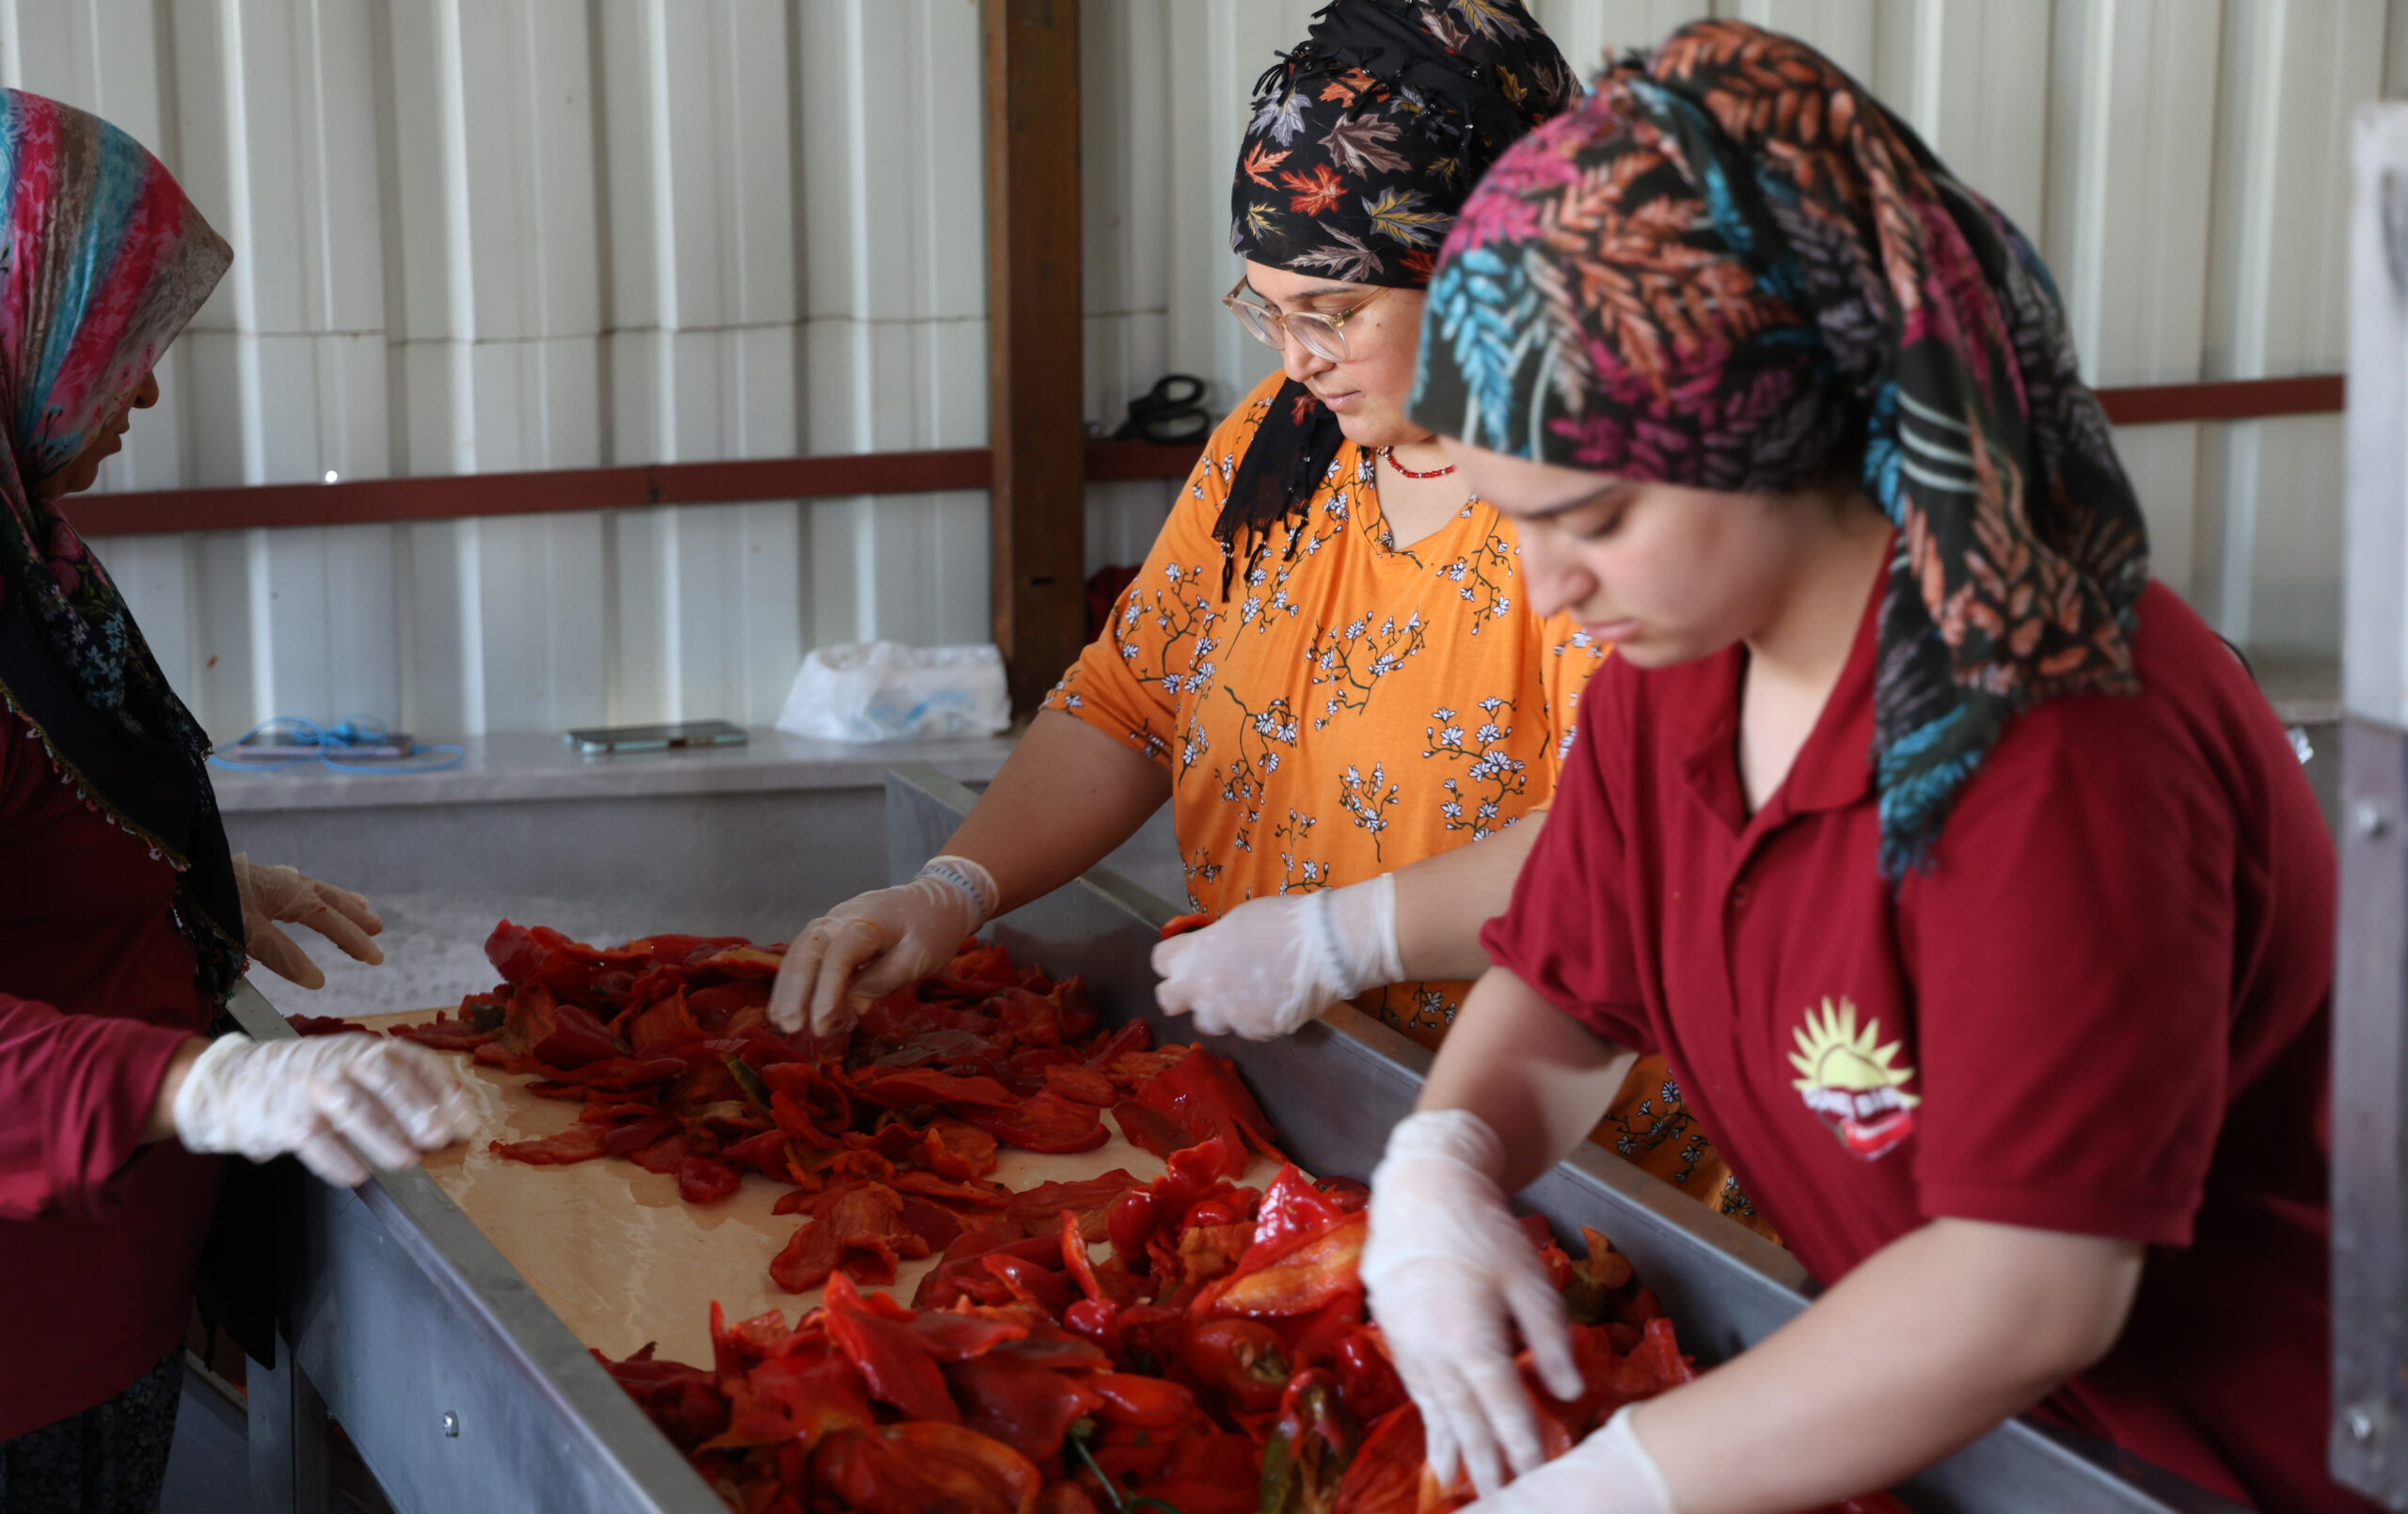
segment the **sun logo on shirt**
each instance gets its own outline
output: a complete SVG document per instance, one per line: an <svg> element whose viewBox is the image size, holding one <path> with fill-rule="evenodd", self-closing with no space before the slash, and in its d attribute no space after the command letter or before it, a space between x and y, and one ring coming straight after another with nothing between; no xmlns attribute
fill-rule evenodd
<svg viewBox="0 0 2408 1514"><path fill-rule="evenodd" d="M1877 1017L1858 1029L1856 1005L1843 996L1835 1009L1828 996L1818 1008L1808 1006L1803 1028L1792 1032L1798 1048L1788 1059L1802 1076L1792 1081L1807 1107L1826 1124L1852 1154L1870 1161L1893 1148L1912 1132L1919 1096L1903 1089L1915 1077L1915 1068L1895 1064L1904 1042L1880 1043Z"/></svg>

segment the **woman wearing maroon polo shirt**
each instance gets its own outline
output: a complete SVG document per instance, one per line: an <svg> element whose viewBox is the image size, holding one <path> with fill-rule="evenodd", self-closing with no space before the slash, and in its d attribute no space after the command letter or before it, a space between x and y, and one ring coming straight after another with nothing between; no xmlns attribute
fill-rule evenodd
<svg viewBox="0 0 2408 1514"><path fill-rule="evenodd" d="M1442 1471L1465 1460L1493 1509L1741 1514L1812 1506L1905 1477L2028 1408L2264 1509L2362 1508L2327 1478L2326 1066L2336 877L2332 846L2277 721L2233 655L2147 572L2142 518L2065 336L2052 285L2029 244L1828 60L1785 37L1708 22L1609 71L1588 103L1516 145L1466 205L1432 285L1414 418L1449 437L1474 489L1518 520L1534 611L1566 608L1622 651L1592 683L1552 818L1486 941L1497 967L1481 981L1375 1177L1364 1276ZM1667 1053L1703 1125L1825 1292L1783 1330L1692 1384L1626 1410L1545 1467L1503 1321L1518 1323L1545 1381L1575 1386L1560 1307L1504 1201L1573 1146L1613 1085L1626 1047Z"/></svg>
<svg viewBox="0 0 2408 1514"><path fill-rule="evenodd" d="M227 268L231 255L161 166L128 135L88 115L21 91L0 90L0 1511L115 1513L155 1507L168 1449L195 1268L217 1193L216 1152L262 1159L292 1151L329 1181L359 1183L368 1173L344 1141L382 1165L398 1166L465 1133L466 1103L438 1059L421 1049L359 1034L254 1045L243 1035L205 1036L251 953L286 976L324 981L275 923L309 924L372 962L376 921L358 896L229 855L205 768L208 742L161 674L117 590L55 504L90 484L137 411L160 397L152 367Z"/></svg>

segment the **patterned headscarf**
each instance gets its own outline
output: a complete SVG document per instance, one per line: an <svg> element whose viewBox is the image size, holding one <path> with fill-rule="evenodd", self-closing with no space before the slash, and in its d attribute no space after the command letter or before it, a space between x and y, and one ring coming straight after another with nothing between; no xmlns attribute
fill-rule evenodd
<svg viewBox="0 0 2408 1514"><path fill-rule="evenodd" d="M1259 77L1232 194L1231 249L1259 263L1368 285L1418 288L1428 283L1437 250L1466 192L1512 141L1580 98L1578 77L1518 0L1337 0L1319 11L1307 39Z"/></svg>
<svg viewBox="0 0 2408 1514"><path fill-rule="evenodd" d="M124 132L85 112L22 90L0 90L0 703L39 735L53 765L87 805L147 844L177 870L176 924L195 944L201 987L221 1000L245 966L239 897L206 767L207 738L166 681L116 586L64 515L34 495L34 484L75 460L134 392L230 264L231 253L154 157Z"/></svg>
<svg viewBox="0 0 2408 1514"><path fill-rule="evenodd" d="M2034 248L1996 208L1954 179L1909 130L1820 54L1795 39L1735 22L1702 22L1675 31L1654 55L1610 68L1584 107L1537 131L1510 151L1467 202L1432 283L1412 415L1421 424L1518 457L1710 490L1782 492L1823 485L1861 459L1864 489L1900 530L1880 612L1874 740L1885 875L1894 878L1925 860L1952 804L2016 710L2058 694L2136 691L2130 639L2148 570L2145 524L2095 396L2081 381L2053 282Z"/></svg>
<svg viewBox="0 0 2408 1514"><path fill-rule="evenodd" d="M1358 284L1416 289L1427 284L1439 247L1466 193L1512 141L1580 98L1578 77L1519 0L1335 0L1318 12L1308 37L1259 77L1232 193L1231 249L1255 262ZM1233 566L1239 537L1261 533L1309 500L1343 442L1338 422L1304 386L1291 381L1279 390L1235 478L1214 532Z"/></svg>

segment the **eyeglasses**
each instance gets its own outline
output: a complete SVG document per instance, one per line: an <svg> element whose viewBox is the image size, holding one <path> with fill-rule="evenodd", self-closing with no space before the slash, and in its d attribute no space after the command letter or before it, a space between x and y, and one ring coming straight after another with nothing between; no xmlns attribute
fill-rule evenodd
<svg viewBox="0 0 2408 1514"><path fill-rule="evenodd" d="M1329 362L1346 362L1350 352L1343 329L1345 323L1386 292L1384 287L1346 310L1329 313L1303 311L1283 314L1254 299L1243 297L1252 292L1243 277L1221 301L1251 336L1268 347L1284 352L1287 336L1291 335L1309 352Z"/></svg>

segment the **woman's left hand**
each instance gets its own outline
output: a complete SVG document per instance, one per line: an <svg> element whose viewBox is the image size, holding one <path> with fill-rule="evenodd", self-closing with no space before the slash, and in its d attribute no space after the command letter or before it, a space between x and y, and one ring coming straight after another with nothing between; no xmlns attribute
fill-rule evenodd
<svg viewBox="0 0 2408 1514"><path fill-rule="evenodd" d="M261 965L300 986L314 989L325 986L325 974L277 923L303 924L327 938L351 957L372 966L383 962L382 951L369 938L382 931L382 923L362 894L310 878L290 866L255 864L242 853L232 859L242 905L246 950Z"/></svg>
<svg viewBox="0 0 2408 1514"><path fill-rule="evenodd" d="M1275 1038L1291 1033L1335 1002L1402 978L1397 934L1394 875L1384 875L1363 883L1337 889L1248 900L1213 924L1162 942L1152 953L1152 967L1164 980L1157 986L1157 1003L1167 1014L1194 1014L1198 1031L1207 1034L1234 1033L1252 1041Z"/></svg>

